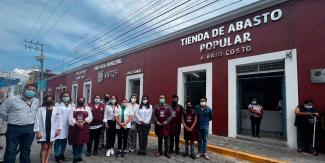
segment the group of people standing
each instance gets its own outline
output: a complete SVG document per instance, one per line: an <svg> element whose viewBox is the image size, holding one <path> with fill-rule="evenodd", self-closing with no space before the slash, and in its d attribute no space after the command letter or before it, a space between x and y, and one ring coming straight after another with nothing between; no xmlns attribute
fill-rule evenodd
<svg viewBox="0 0 325 163"><path fill-rule="evenodd" d="M137 99L137 95L133 95L129 99L123 99L119 102L117 96L106 93L102 99L98 94L94 96L91 103L86 103L85 97L78 97L75 106L72 102L71 96L69 92L63 92L60 96L59 103L55 103L55 99L51 94L44 97L43 104L39 107L39 101L35 96L37 90L37 86L28 83L20 95L8 99L0 106L0 117L8 122L8 128L6 134L6 146L4 162L9 163L14 163L16 159L17 149L20 154L20 162L30 163L30 149L35 135L37 142L41 145L40 156L40 163L48 163L52 152L52 146L54 149L54 155L56 162L63 162L65 159L65 150L68 143L72 145L73 153L73 162L78 162L83 161L82 156L83 146L87 144L87 151L86 156L97 156L100 143L106 138L106 156L125 157L127 152L134 152L137 148L137 136L138 138L138 155L147 155L147 148L149 132L152 124L154 124L155 133L158 137L158 151L153 155L157 157L164 155L169 158L171 153L180 154L180 148L179 143L182 124L184 127L185 151L182 155L185 157L189 155L194 159L197 157L203 157L209 159L207 152L207 140L209 123L212 119L212 109L206 105L207 99L204 97L200 98L200 105L194 107L191 101L186 101L185 108L178 103L178 98L176 95L172 96L172 105L167 105L165 95L159 95L159 100L157 105L151 105L148 96L143 96L138 104ZM194 152L194 141L198 141L198 156ZM117 150L115 150L115 140L117 134Z"/></svg>

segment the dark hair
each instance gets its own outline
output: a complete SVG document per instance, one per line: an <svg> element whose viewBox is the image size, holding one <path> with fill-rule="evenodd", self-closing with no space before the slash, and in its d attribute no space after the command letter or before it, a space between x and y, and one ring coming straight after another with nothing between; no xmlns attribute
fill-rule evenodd
<svg viewBox="0 0 325 163"><path fill-rule="evenodd" d="M98 96L101 100L101 96L96 94L93 96L92 103L94 103L94 99Z"/></svg>
<svg viewBox="0 0 325 163"><path fill-rule="evenodd" d="M304 102L304 104L309 104L309 103L313 104L314 103L313 100L309 99L305 99Z"/></svg>
<svg viewBox="0 0 325 163"><path fill-rule="evenodd" d="M37 91L38 87L35 83L29 83L25 85L24 89L26 89L30 86L35 87Z"/></svg>
<svg viewBox="0 0 325 163"><path fill-rule="evenodd" d="M61 103L63 101L62 98L63 100L63 95L66 94L68 94L70 98L69 99L69 103L71 103L71 99L72 101L70 92L66 91L63 91L60 95L59 99Z"/></svg>
<svg viewBox="0 0 325 163"><path fill-rule="evenodd" d="M200 99L200 100L203 99L206 101L207 101L207 98L205 96L201 96Z"/></svg>
<svg viewBox="0 0 325 163"><path fill-rule="evenodd" d="M186 100L185 104L190 103L191 103L192 106L192 101L190 100Z"/></svg>
<svg viewBox="0 0 325 163"><path fill-rule="evenodd" d="M256 100L256 104L259 104L259 100L255 97L251 97L250 102L251 102L255 99Z"/></svg>
<svg viewBox="0 0 325 163"><path fill-rule="evenodd" d="M176 98L178 99L180 98L176 95L173 95L172 98Z"/></svg>
<svg viewBox="0 0 325 163"><path fill-rule="evenodd" d="M110 93L104 93L104 96L108 95L111 96Z"/></svg>
<svg viewBox="0 0 325 163"><path fill-rule="evenodd" d="M55 99L53 95L46 95L43 99L43 101L42 106L46 106L46 101L48 98L52 98L52 99L54 103Z"/></svg>
<svg viewBox="0 0 325 163"><path fill-rule="evenodd" d="M130 102L131 100L131 98L134 97L136 98L136 103L138 103L138 96L136 94L132 94L129 99Z"/></svg>
<svg viewBox="0 0 325 163"><path fill-rule="evenodd" d="M143 95L142 100L141 98L141 102L139 108L140 109L142 109L142 106L145 106L148 110L150 108L149 99L150 98L146 95ZM143 98L146 97L148 101L146 104L143 104Z"/></svg>

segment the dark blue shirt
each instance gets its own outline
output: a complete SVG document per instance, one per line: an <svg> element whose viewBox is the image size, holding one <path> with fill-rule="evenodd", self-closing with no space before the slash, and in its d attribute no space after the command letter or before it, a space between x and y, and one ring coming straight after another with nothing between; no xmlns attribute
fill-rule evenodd
<svg viewBox="0 0 325 163"><path fill-rule="evenodd" d="M195 108L195 109L197 113L198 119L198 128L201 129L209 129L209 121L213 120L212 119L212 109L206 105L204 109L201 109L200 105L197 105Z"/></svg>

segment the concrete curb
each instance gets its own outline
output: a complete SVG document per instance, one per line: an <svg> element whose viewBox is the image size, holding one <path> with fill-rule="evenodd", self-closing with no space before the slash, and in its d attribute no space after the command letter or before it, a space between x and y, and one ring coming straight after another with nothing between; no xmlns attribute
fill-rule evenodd
<svg viewBox="0 0 325 163"><path fill-rule="evenodd" d="M207 147L209 151L220 154L237 158L243 160L252 161L250 162L267 163L285 163L285 161L278 160L253 154L240 151L222 147L214 145L208 144ZM157 137L154 132L149 132L149 136L152 137ZM180 143L183 144L185 144L185 140L184 139L180 139Z"/></svg>

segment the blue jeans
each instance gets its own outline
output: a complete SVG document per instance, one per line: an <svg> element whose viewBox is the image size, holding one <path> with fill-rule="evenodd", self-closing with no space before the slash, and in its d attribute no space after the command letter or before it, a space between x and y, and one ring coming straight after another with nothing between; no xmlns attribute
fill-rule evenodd
<svg viewBox="0 0 325 163"><path fill-rule="evenodd" d="M199 139L198 143L199 153L203 154L207 152L207 141L208 133L208 129L199 129Z"/></svg>
<svg viewBox="0 0 325 163"><path fill-rule="evenodd" d="M54 146L54 155L57 156L64 155L64 154L66 147L67 143L67 139L57 139L56 141L55 139Z"/></svg>
<svg viewBox="0 0 325 163"><path fill-rule="evenodd" d="M13 125L8 124L6 135L6 147L4 157L4 162L7 163L15 163L18 145L19 145L20 159L20 163L30 163L30 154L31 150L30 148L34 139L33 125L27 125L23 126Z"/></svg>
<svg viewBox="0 0 325 163"><path fill-rule="evenodd" d="M81 156L83 148L83 144L79 144L81 145L74 145L72 146L73 150L73 154L74 158L81 158Z"/></svg>

